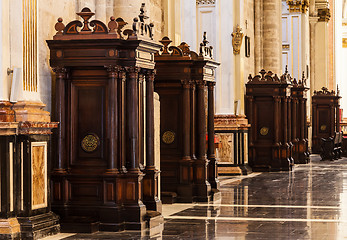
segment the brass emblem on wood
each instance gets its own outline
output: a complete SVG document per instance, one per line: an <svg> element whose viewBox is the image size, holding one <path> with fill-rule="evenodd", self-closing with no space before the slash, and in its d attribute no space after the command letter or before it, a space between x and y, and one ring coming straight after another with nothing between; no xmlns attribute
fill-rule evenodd
<svg viewBox="0 0 347 240"><path fill-rule="evenodd" d="M260 130L260 134L263 136L264 136L268 135L269 130L270 129L266 127L262 127Z"/></svg>
<svg viewBox="0 0 347 240"><path fill-rule="evenodd" d="M91 152L95 151L100 144L100 142L99 137L95 134L91 133L86 135L81 142L81 146L84 151L87 152Z"/></svg>
<svg viewBox="0 0 347 240"><path fill-rule="evenodd" d="M320 128L321 131L325 131L327 128L327 126L325 125L321 125Z"/></svg>
<svg viewBox="0 0 347 240"><path fill-rule="evenodd" d="M175 138L175 133L171 131L166 131L162 136L162 141L166 144L172 144L174 142Z"/></svg>
<svg viewBox="0 0 347 240"><path fill-rule="evenodd" d="M242 41L244 34L241 32L242 30L238 24L234 32L231 34L233 38L232 37L233 53L236 55L240 54L240 50L242 42Z"/></svg>

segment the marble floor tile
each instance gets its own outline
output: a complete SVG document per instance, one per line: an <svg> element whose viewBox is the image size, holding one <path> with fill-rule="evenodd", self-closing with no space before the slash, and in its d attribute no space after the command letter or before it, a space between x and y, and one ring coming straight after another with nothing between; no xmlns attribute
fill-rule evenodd
<svg viewBox="0 0 347 240"><path fill-rule="evenodd" d="M296 165L292 172L254 173L248 176L230 177L221 177L221 186L222 198L220 202L214 203L205 203L183 204L163 205L163 214L165 218L163 231L159 234L150 236L149 232L127 231L116 233L101 232L92 234L85 234L59 235L48 239L65 239L69 240L82 239L171 239L207 240L214 239L220 240L289 239L303 239L334 240L347 239L347 158L335 161L320 161L319 157L312 155L312 163L305 165Z"/></svg>

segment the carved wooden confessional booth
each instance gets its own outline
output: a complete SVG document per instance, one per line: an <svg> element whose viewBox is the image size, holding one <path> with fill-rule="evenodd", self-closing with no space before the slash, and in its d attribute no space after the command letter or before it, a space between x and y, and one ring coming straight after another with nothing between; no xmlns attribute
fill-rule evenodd
<svg viewBox="0 0 347 240"><path fill-rule="evenodd" d="M321 91L314 91L314 95L312 97L312 153L321 153L321 138L326 138L333 137L335 133L340 131L340 120L339 101L341 97L333 91L329 91L324 86Z"/></svg>
<svg viewBox="0 0 347 240"><path fill-rule="evenodd" d="M60 18L55 26L57 32L53 39L47 41L50 51L50 64L56 76L55 120L60 122L55 138L55 149L56 161L51 175L52 197L52 209L62 217L62 229L66 231L116 231L124 229L142 229L145 225L146 210L154 210L161 218L161 204L157 196L157 171L154 165L154 104L153 99L154 55L162 46L153 40L152 30L153 24L146 24L145 7L143 3L139 18L134 18L133 29L122 32L122 28L127 24L121 18L115 19L113 16L107 26L99 20L88 21L94 14L86 7L78 15L83 18L83 22L75 20L65 26ZM144 100L144 84L146 91L146 99ZM144 164L144 154L147 160Z"/></svg>
<svg viewBox="0 0 347 240"><path fill-rule="evenodd" d="M188 45L184 43L177 47L173 46L167 47L172 41L165 36L161 41L164 46L161 52L155 56L157 74L155 80L155 91L159 93L161 104L161 127L160 131L161 141L161 185L163 200L165 196L169 196L167 202L175 201L176 193L178 202L208 201L212 195L217 199L219 184L217 174L214 141L214 101L215 69L219 64L212 59L212 47L208 47L205 32L204 40L200 45L200 51L199 55L189 49Z"/></svg>
<svg viewBox="0 0 347 240"><path fill-rule="evenodd" d="M290 119L290 106L288 103L290 100L290 88L291 82L285 77L279 78L270 71L267 73L264 69L259 73L262 75L257 75L253 78L250 74L248 83L246 85L246 115L251 125L249 141L249 164L254 171L267 171L290 170L293 164L291 139L288 126Z"/></svg>
<svg viewBox="0 0 347 240"><path fill-rule="evenodd" d="M291 106L292 110L291 119L291 141L293 145L293 158L295 164L307 164L310 160L309 155L310 155L308 147L308 139L307 114L307 96L306 96L308 88L306 86L306 80L303 72L302 79L297 82L295 78L292 82L291 95Z"/></svg>

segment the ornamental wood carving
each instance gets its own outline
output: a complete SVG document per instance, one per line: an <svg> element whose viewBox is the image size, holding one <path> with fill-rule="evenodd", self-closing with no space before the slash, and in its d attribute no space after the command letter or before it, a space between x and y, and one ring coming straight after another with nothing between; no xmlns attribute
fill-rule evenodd
<svg viewBox="0 0 347 240"><path fill-rule="evenodd" d="M110 17L110 21L106 24L101 21L97 20L89 21L91 17L95 15L89 8L83 8L77 15L81 17L84 21L75 20L70 22L65 26L62 18L58 18L58 21L55 25L56 34L53 38L54 40L85 39L124 39L125 37L135 39L139 37L148 37L149 39L153 39L153 31L154 23L147 23L149 20L149 18L146 13L147 13L145 3L142 3L140 10L140 14L133 19L132 29L127 29L123 31L124 26L128 24L121 18Z"/></svg>

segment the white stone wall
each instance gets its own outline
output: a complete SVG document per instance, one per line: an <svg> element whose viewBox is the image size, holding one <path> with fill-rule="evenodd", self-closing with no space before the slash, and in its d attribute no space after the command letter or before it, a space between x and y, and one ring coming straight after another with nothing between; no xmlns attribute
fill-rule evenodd
<svg viewBox="0 0 347 240"><path fill-rule="evenodd" d="M0 72L0 101L5 100L9 100L9 94L10 80L7 74L7 68L11 66L10 59L11 61L10 54L10 23L9 19L10 5L10 0L1 0L0 3L0 30L1 28L0 35L0 67L1 65Z"/></svg>
<svg viewBox="0 0 347 240"><path fill-rule="evenodd" d="M180 4L181 10L180 14L181 40L188 43L193 51L198 51L199 44L202 40L203 32L207 32L207 39L209 43L214 49L214 59L222 64L216 69L216 114L235 114L234 105L235 101L240 101L240 111L238 114L243 114L244 106L244 95L245 85L249 73L254 73L254 0L239 1L235 0L219 0L209 4L197 4L195 0L182 0L176 5ZM233 55L232 37L231 35L237 25L240 25L245 36L247 35L251 40L251 53L249 58L245 58L245 43L244 39L241 47L241 51L239 55ZM165 25L170 25L170 22L166 22Z"/></svg>

